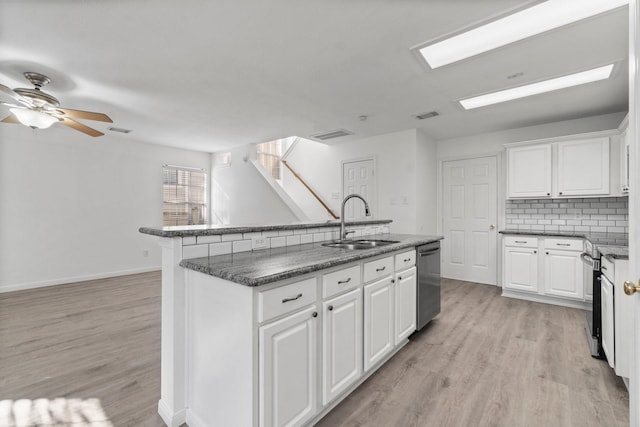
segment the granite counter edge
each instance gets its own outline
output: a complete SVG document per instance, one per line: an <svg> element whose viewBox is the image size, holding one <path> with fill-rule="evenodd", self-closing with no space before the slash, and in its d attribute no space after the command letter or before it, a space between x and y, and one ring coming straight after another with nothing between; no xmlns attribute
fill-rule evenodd
<svg viewBox="0 0 640 427"><path fill-rule="evenodd" d="M284 271L259 277L248 277L240 273L235 274L224 270L216 268L209 263L205 264L197 261L209 258L184 259L180 263L181 267L223 279L234 283L251 287L255 287L268 284L322 270L345 264L370 258L408 248L414 248L421 245L443 240L443 236L435 236L427 238L418 238L405 242L401 242L396 244L365 250L350 250L346 252L343 250L336 254L335 258L308 265L297 267L291 267Z"/></svg>

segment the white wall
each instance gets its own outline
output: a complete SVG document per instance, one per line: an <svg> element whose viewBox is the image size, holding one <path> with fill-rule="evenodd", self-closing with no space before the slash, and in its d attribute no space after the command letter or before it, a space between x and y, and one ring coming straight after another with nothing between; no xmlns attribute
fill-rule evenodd
<svg viewBox="0 0 640 427"><path fill-rule="evenodd" d="M427 234L435 231L435 220L436 208L435 204L437 163L435 142L415 129L402 131L329 146L303 141L297 145L288 158L289 163L303 174L335 211L339 214L342 195L341 182L341 161L375 156L377 169L377 200L372 209L373 217L377 219L392 219L391 230L397 233L420 233ZM340 194L339 198L334 198L333 194Z"/></svg>
<svg viewBox="0 0 640 427"><path fill-rule="evenodd" d="M12 290L159 269L161 260L158 238L138 233L140 226L160 226L162 222L162 164L210 168L210 154L134 142L109 135L93 138L62 127L36 131L17 125L2 125L0 129L0 291ZM149 257L143 257L143 250L149 250Z"/></svg>
<svg viewBox="0 0 640 427"><path fill-rule="evenodd" d="M579 119L564 121L483 134L437 141L438 159L443 159L477 155L493 154L503 150L503 144L507 143L537 139L557 137L575 134L594 132L602 130L617 129L627 113L621 112Z"/></svg>
<svg viewBox="0 0 640 427"><path fill-rule="evenodd" d="M416 174L416 196L417 200L416 207L416 234L437 235L437 219L439 207L437 205L437 188L439 184L438 177L437 143L435 140L419 129L417 133L416 156L417 161Z"/></svg>
<svg viewBox="0 0 640 427"><path fill-rule="evenodd" d="M297 218L266 181L251 162L252 146L245 145L231 150L231 167L213 167L212 172L212 179L219 192L223 193L228 205L225 212L219 216L227 218L229 224L238 225L273 224L286 224L294 222L299 222Z"/></svg>

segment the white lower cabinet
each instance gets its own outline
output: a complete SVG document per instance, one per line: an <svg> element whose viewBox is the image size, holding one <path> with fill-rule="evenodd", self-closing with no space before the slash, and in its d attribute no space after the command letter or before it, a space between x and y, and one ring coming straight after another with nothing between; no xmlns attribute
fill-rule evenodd
<svg viewBox="0 0 640 427"><path fill-rule="evenodd" d="M363 317L362 308L362 289L358 288L352 291L324 302L323 307L324 318L323 325L323 404L327 404L345 390L361 376L363 363L362 348L362 328Z"/></svg>
<svg viewBox="0 0 640 427"><path fill-rule="evenodd" d="M416 283L416 268L414 267L400 273L396 273L394 286L395 290L394 298L395 302L395 328L394 343L398 345L416 330L416 298L417 294Z"/></svg>
<svg viewBox="0 0 640 427"><path fill-rule="evenodd" d="M364 287L364 369L366 371L373 367L376 363L384 358L394 347L394 295L393 280L392 276L387 276Z"/></svg>
<svg viewBox="0 0 640 427"><path fill-rule="evenodd" d="M188 396L187 423L194 426L289 427L312 425L327 411L345 397L407 342L407 337L415 330L416 314L416 282L415 253L412 249L309 274L296 279L252 288L193 271L188 270L188 310L187 319L189 334L187 346L188 372L187 378Z"/></svg>
<svg viewBox="0 0 640 427"><path fill-rule="evenodd" d="M259 346L260 400L260 427L275 427L301 425L316 414L316 391L317 387L316 350L317 341L316 336L318 313L313 305L304 310L262 327L259 330L260 342Z"/></svg>
<svg viewBox="0 0 640 427"><path fill-rule="evenodd" d="M580 258L583 248L583 239L556 238L536 236L504 236L503 243L503 295L531 300L575 307L586 308L584 284L584 264Z"/></svg>
<svg viewBox="0 0 640 427"><path fill-rule="evenodd" d="M617 375L626 378L630 378L633 361L633 329L634 317L633 298L624 294L624 282L627 278L629 261L625 259L610 260L603 257L601 266L602 272L601 280L602 310L602 326L603 348L610 366L614 369Z"/></svg>
<svg viewBox="0 0 640 427"><path fill-rule="evenodd" d="M584 295L583 264L580 258L580 252L557 250L546 250L544 260L545 282L545 293L549 295L579 299L583 299Z"/></svg>
<svg viewBox="0 0 640 427"><path fill-rule="evenodd" d="M529 292L538 292L538 258L537 249L518 247L511 247L505 246L504 255L504 266L505 272L503 286L510 289Z"/></svg>

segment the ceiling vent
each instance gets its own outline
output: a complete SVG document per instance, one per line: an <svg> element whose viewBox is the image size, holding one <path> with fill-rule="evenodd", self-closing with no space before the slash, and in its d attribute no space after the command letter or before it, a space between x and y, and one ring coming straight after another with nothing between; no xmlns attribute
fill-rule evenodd
<svg viewBox="0 0 640 427"><path fill-rule="evenodd" d="M117 132L127 134L131 132L132 131L127 129L115 127L108 127L108 130L113 132Z"/></svg>
<svg viewBox="0 0 640 427"><path fill-rule="evenodd" d="M420 120L423 120L429 118L434 117L439 115L439 113L435 111L431 111L431 112L424 113L416 115L415 117Z"/></svg>
<svg viewBox="0 0 640 427"><path fill-rule="evenodd" d="M331 139L342 137L350 135L353 135L353 132L348 131L344 129L338 129L333 131L325 132L308 136L312 139L321 141L325 141Z"/></svg>

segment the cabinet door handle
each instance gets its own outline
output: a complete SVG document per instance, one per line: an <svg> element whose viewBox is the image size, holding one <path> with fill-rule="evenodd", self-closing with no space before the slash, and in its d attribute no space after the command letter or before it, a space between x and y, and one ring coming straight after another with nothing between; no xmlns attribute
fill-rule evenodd
<svg viewBox="0 0 640 427"><path fill-rule="evenodd" d="M556 243L557 246L571 246L570 244L564 243Z"/></svg>
<svg viewBox="0 0 640 427"><path fill-rule="evenodd" d="M398 281L401 281L402 279L402 278L400 275L398 278Z"/></svg>
<svg viewBox="0 0 640 427"><path fill-rule="evenodd" d="M350 276L349 278L345 279L347 280L342 280L337 282L338 284L342 284L349 283L351 280Z"/></svg>
<svg viewBox="0 0 640 427"><path fill-rule="evenodd" d="M550 193L546 193L547 196L550 196Z"/></svg>
<svg viewBox="0 0 640 427"><path fill-rule="evenodd" d="M301 293L300 292L297 296L289 298L286 298L282 300L282 303L291 302L289 301L294 301L302 297L304 295Z"/></svg>
<svg viewBox="0 0 640 427"><path fill-rule="evenodd" d="M331 304L329 307L328 305L328 310L331 311L333 311L333 307L334 308Z"/></svg>
<svg viewBox="0 0 640 427"><path fill-rule="evenodd" d="M537 251L535 250L532 252L535 254L537 254Z"/></svg>
<svg viewBox="0 0 640 427"><path fill-rule="evenodd" d="M560 195L561 195L564 193L562 192L557 193Z"/></svg>
<svg viewBox="0 0 640 427"><path fill-rule="evenodd" d="M549 255L549 252L547 250L546 255Z"/></svg>
<svg viewBox="0 0 640 427"><path fill-rule="evenodd" d="M315 318L319 315L318 314L317 312L313 312L312 315L313 318Z"/></svg>
<svg viewBox="0 0 640 427"><path fill-rule="evenodd" d="M608 269L604 266L601 266L601 270L606 270Z"/></svg>
<svg viewBox="0 0 640 427"><path fill-rule="evenodd" d="M407 262L411 261L411 258L406 258L408 259L404 259L403 262Z"/></svg>
<svg viewBox="0 0 640 427"><path fill-rule="evenodd" d="M380 272L385 270L386 268L386 266L382 266L384 267L378 268L377 267L376 272Z"/></svg>

